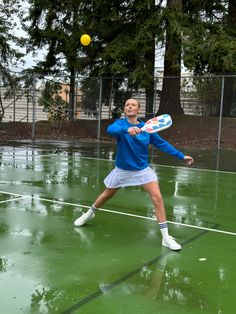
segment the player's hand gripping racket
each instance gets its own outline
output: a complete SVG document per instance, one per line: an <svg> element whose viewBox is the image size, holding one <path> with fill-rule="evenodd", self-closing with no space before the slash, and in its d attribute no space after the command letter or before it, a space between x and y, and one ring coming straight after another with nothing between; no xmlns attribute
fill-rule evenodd
<svg viewBox="0 0 236 314"><path fill-rule="evenodd" d="M165 114L158 116L148 120L145 124L141 129L141 131L144 131L148 133L153 133L158 132L164 130L168 128L172 125L172 120L170 115L168 114Z"/></svg>

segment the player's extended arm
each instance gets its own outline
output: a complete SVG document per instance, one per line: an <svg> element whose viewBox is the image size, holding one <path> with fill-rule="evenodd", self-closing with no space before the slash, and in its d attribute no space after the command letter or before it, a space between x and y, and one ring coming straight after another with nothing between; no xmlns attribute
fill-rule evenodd
<svg viewBox="0 0 236 314"><path fill-rule="evenodd" d="M156 133L152 134L151 133L151 138L150 143L152 144L159 149L164 152L168 154L176 157L179 159L184 159L185 155L180 151L178 150L168 142L161 137Z"/></svg>

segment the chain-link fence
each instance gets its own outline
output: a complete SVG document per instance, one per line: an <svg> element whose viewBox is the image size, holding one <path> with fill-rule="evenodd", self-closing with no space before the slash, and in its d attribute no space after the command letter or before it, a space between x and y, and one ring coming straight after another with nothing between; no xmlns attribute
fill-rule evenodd
<svg viewBox="0 0 236 314"><path fill-rule="evenodd" d="M123 117L123 106L126 99L130 97L139 99L141 106L140 118L147 119L164 112L172 114L175 125L186 124L186 127L179 128L187 134L192 134L192 138L188 138L188 142L201 143L207 148L209 142L209 147L220 149L225 140L230 136L230 126L235 125L236 109L236 76L211 76L205 77L184 76L180 78L166 77L156 77L147 83L145 78L134 83L122 78L103 78L77 77L73 81L68 77L51 77L34 75L31 86L27 88L16 88L12 89L8 86L0 86L0 117L2 122L20 122L32 123L32 139L34 139L38 121L51 121L61 124L66 121L83 121L93 120L96 125L96 131L91 129L92 133L96 132L96 138L101 141L101 128L105 120ZM180 136L184 137L184 134L178 134L176 142L181 141ZM177 127L173 131L182 133ZM76 82L71 85L71 81Z"/></svg>

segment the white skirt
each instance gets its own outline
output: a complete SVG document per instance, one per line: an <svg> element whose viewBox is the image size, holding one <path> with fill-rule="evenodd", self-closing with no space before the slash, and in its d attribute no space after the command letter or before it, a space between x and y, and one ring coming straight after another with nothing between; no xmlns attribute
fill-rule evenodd
<svg viewBox="0 0 236 314"><path fill-rule="evenodd" d="M156 173L149 167L146 168L142 170L124 170L116 167L116 168L112 170L104 180L104 183L107 188L116 188L128 186L133 186L142 185L150 182L157 181L158 181Z"/></svg>

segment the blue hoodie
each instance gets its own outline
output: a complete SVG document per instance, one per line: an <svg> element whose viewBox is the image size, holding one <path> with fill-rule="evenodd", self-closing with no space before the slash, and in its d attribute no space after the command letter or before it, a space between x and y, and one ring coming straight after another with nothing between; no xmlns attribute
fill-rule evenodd
<svg viewBox="0 0 236 314"><path fill-rule="evenodd" d="M184 159L184 154L175 148L156 133L150 134L146 132L142 132L134 136L130 136L127 130L131 127L137 127L141 128L145 123L141 120L139 124L132 124L128 122L127 118L115 120L115 122L108 126L107 131L108 134L116 139L118 144L116 158L116 166L121 169L126 170L141 170L146 168L149 166L148 147L150 143L162 151L178 158L179 159Z"/></svg>

